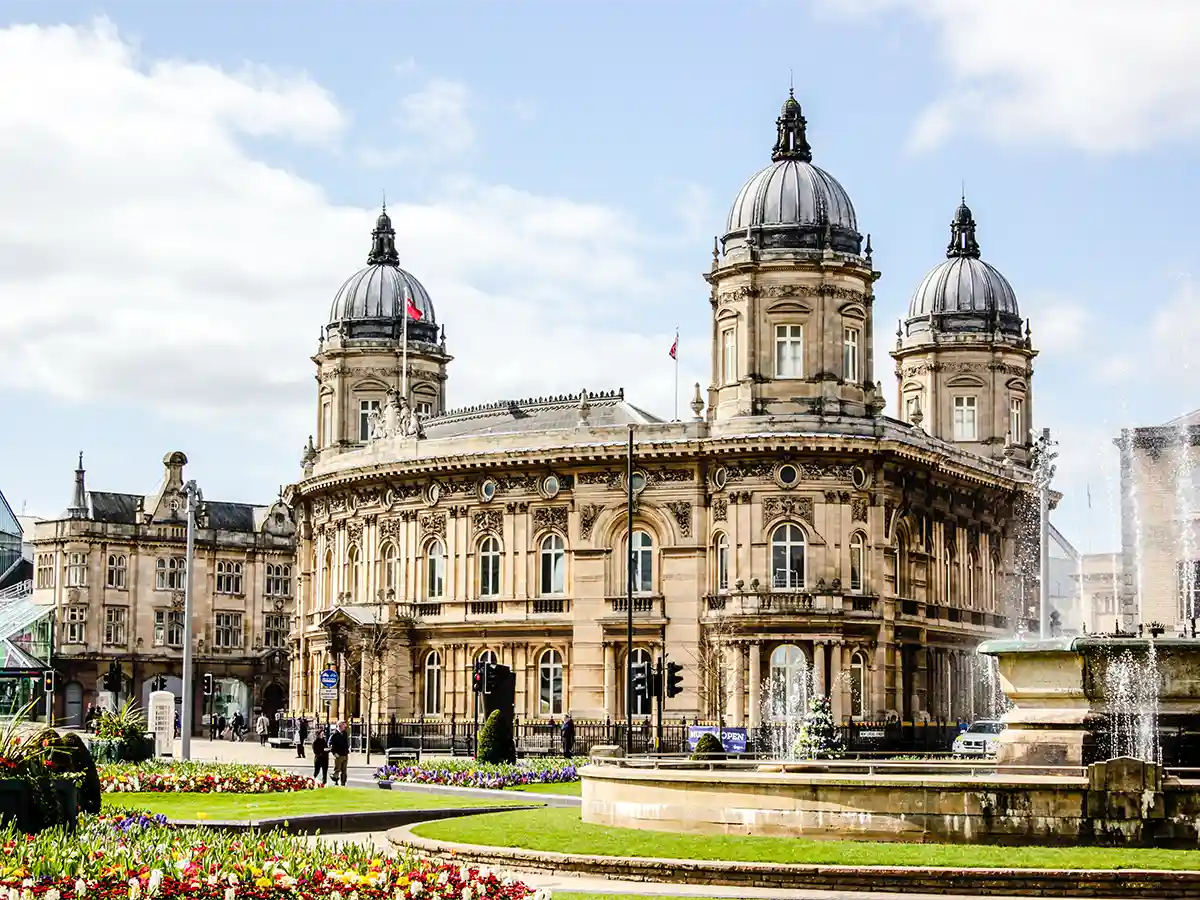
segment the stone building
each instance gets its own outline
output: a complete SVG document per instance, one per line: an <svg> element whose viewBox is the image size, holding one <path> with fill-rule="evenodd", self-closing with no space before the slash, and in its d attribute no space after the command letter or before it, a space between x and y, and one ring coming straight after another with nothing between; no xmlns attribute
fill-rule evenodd
<svg viewBox="0 0 1200 900"><path fill-rule="evenodd" d="M814 165L800 105L789 96L780 115L770 162L737 193L705 278L710 286L711 382L696 389L690 421L663 421L616 392L582 392L447 411L448 343L426 289L400 266L387 211L378 218L368 264L338 291L316 356L316 429L303 454L304 477L284 494L297 513L300 606L292 641L293 709L320 710L318 672L330 666L342 671L334 714L460 719L471 714L470 669L480 659L495 659L516 671L518 713L525 717L623 717L626 692L626 558L633 565L634 662L666 656L684 665L685 692L668 704L667 716L721 716L728 724L753 724L794 714L813 690L829 694L839 718L970 716L975 703L974 648L983 639L1010 633L1018 507L1027 502L1034 351L1010 284L981 258L973 215L963 202L953 217L948 257L918 287L894 348L903 418L890 418L874 371L876 270L848 194L830 174ZM627 529L626 456L630 432L634 443L634 526Z"/></svg>
<svg viewBox="0 0 1200 900"><path fill-rule="evenodd" d="M118 700L133 698L145 708L156 683L181 698L184 582L186 550L185 454L177 451L165 455L163 479L156 491L146 495L87 490L81 453L71 505L60 518L37 522L34 535L34 602L53 609L57 627L53 663L58 675L58 717L76 725L89 704L94 704L112 662L120 665L123 683ZM285 646L294 608L295 527L290 509L280 501L264 506L204 500L198 508L193 583L197 731L205 712L249 715L260 707L270 715L286 705L289 657ZM206 709L201 675L214 674L218 688Z"/></svg>
<svg viewBox="0 0 1200 900"><path fill-rule="evenodd" d="M1081 555L1076 576L1084 623L1088 632L1095 634L1113 632L1120 626L1121 568L1121 553L1091 553Z"/></svg>
<svg viewBox="0 0 1200 900"><path fill-rule="evenodd" d="M1185 625L1190 631L1194 619L1200 618L1200 409L1159 426L1124 429L1115 442L1120 452L1122 573L1121 607L1122 627L1129 631L1140 624L1162 623L1171 633Z"/></svg>

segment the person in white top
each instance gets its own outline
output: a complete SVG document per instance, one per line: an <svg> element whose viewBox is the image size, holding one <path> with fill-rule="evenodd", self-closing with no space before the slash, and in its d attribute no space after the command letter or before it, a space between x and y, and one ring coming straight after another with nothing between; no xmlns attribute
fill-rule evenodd
<svg viewBox="0 0 1200 900"><path fill-rule="evenodd" d="M256 721L255 729L260 741L260 745L265 746L267 742L269 727L269 720L265 713L261 713Z"/></svg>

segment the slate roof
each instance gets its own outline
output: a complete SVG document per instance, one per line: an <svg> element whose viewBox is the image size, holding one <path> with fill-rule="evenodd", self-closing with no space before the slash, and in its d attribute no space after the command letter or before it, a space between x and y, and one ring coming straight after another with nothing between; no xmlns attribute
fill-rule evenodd
<svg viewBox="0 0 1200 900"><path fill-rule="evenodd" d="M98 522L132 525L137 524L137 510L140 502L149 510L150 506L142 495L95 491L88 491L91 519ZM203 507L208 516L209 528L227 531L255 533L257 521L264 515L267 507L239 503L206 501Z"/></svg>
<svg viewBox="0 0 1200 900"><path fill-rule="evenodd" d="M580 422L580 399L577 394L491 403L454 410L423 422L426 439L437 439L496 434L512 434L577 428ZM587 421L590 426L600 427L617 425L662 423L661 419L625 401L622 390L588 395L589 408Z"/></svg>

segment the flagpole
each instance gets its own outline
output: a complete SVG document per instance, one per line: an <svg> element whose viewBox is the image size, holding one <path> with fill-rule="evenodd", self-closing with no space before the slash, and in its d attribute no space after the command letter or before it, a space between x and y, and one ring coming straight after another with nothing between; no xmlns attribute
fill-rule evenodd
<svg viewBox="0 0 1200 900"><path fill-rule="evenodd" d="M674 348L675 349L674 358L674 421L679 422L678 405L678 377L679 371L678 348L679 331L677 326Z"/></svg>
<svg viewBox="0 0 1200 900"><path fill-rule="evenodd" d="M402 354L403 359L402 366L402 398L404 406L408 406L408 322L410 318L408 311L408 300L405 296L405 305L403 317Z"/></svg>

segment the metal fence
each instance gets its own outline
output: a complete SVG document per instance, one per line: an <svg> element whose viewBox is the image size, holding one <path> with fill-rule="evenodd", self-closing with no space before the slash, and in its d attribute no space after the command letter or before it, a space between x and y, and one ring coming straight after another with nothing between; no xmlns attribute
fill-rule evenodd
<svg viewBox="0 0 1200 900"><path fill-rule="evenodd" d="M381 752L392 747L440 754L473 756L477 729L472 720L427 721L391 719L370 724L353 720L348 726L352 751L365 751L369 737L372 752ZM965 726L951 722L854 722L840 725L843 746L848 754L910 754L949 753L953 740ZM679 720L663 722L661 741L656 744L654 725L645 719L634 723L632 746L635 753L687 753L689 729L694 726L720 727L718 722L706 720ZM518 719L513 726L518 756L563 755L561 722ZM598 745L625 745L626 722L575 720L574 755L585 755ZM768 756L786 747L797 729L773 723L746 730L746 754ZM296 719L284 719L279 723L278 736L280 743L295 742ZM317 726L324 727L325 722L309 722L310 741Z"/></svg>

